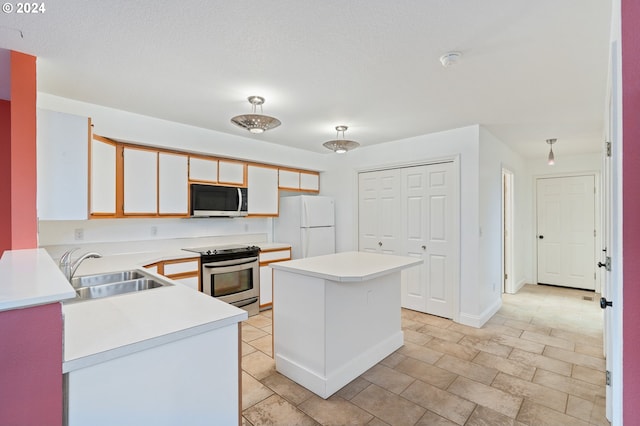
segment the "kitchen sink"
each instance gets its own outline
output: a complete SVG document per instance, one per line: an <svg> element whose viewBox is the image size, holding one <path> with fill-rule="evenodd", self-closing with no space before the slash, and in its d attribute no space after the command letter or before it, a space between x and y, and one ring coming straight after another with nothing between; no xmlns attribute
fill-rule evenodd
<svg viewBox="0 0 640 426"><path fill-rule="evenodd" d="M78 289L78 288L94 286L139 279L148 277L138 270L128 270L124 271L102 274L80 276L72 278L70 282L74 288Z"/></svg>
<svg viewBox="0 0 640 426"><path fill-rule="evenodd" d="M94 299L112 296L126 293L142 291L169 285L152 279L146 278L137 279L100 285L96 285L79 288L76 291L78 299Z"/></svg>
<svg viewBox="0 0 640 426"><path fill-rule="evenodd" d="M66 300L62 303L73 303L83 301L115 296L128 293L138 292L171 285L171 283L155 279L151 276L137 270L124 271L112 273L81 276L73 278L71 282L76 292L76 298Z"/></svg>

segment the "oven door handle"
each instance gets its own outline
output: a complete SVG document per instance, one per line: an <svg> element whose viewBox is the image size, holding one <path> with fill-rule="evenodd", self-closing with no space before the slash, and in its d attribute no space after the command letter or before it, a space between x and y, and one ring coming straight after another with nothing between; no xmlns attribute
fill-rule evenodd
<svg viewBox="0 0 640 426"><path fill-rule="evenodd" d="M251 304L256 302L258 299L258 297L253 297L251 298L236 302L231 302L230 304L236 307L240 308Z"/></svg>
<svg viewBox="0 0 640 426"><path fill-rule="evenodd" d="M229 262L215 262L204 264L203 265L204 268L212 269L219 268L224 268L252 263L257 261L258 258L255 257L248 260L241 262L227 261Z"/></svg>

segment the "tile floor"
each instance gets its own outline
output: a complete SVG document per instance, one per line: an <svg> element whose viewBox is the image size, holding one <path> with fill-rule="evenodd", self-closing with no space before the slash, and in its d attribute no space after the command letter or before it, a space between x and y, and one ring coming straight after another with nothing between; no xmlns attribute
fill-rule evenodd
<svg viewBox="0 0 640 426"><path fill-rule="evenodd" d="M402 324L405 334L405 345L326 400L321 398L276 372L272 357L271 311L265 311L243 322L242 369L243 425L584 425L610 425L605 418L605 362L602 355L602 312L598 306L599 295L590 292L527 284L517 295L504 295L502 309L481 329L464 326L442 318L402 309Z"/></svg>

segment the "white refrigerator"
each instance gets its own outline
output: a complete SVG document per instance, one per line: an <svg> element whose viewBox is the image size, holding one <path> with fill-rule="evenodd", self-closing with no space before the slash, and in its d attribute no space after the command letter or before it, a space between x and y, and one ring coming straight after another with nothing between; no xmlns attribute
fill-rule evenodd
<svg viewBox="0 0 640 426"><path fill-rule="evenodd" d="M292 244L292 258L297 259L335 253L335 234L334 201L332 197L303 195L284 197L280 198L279 215L274 221L274 233L273 242Z"/></svg>

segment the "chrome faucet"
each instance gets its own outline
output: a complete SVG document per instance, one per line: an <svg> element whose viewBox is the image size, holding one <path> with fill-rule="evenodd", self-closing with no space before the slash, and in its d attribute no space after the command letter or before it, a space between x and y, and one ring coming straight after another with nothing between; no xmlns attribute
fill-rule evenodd
<svg viewBox="0 0 640 426"><path fill-rule="evenodd" d="M71 258L72 253L79 249L77 248L73 248L64 253L61 257L59 261L59 266L66 278L70 281L74 275L80 265L85 259L90 258L98 258L102 257L99 253L93 252L89 252L82 255L72 263Z"/></svg>

